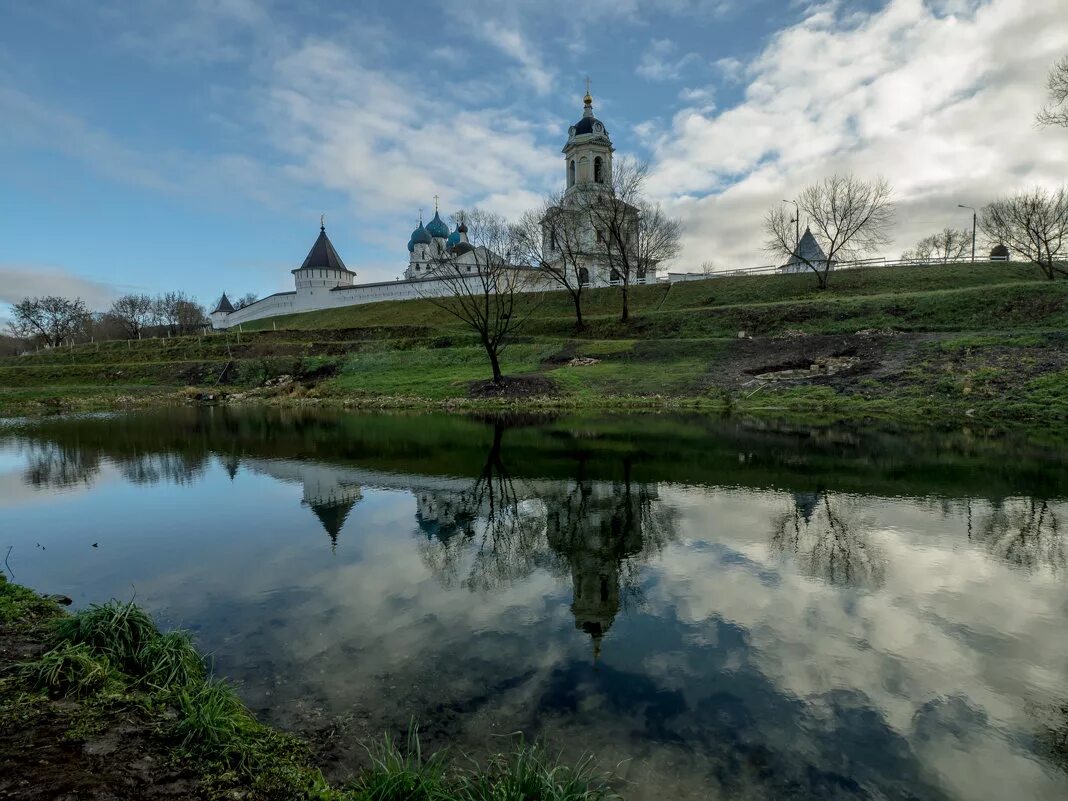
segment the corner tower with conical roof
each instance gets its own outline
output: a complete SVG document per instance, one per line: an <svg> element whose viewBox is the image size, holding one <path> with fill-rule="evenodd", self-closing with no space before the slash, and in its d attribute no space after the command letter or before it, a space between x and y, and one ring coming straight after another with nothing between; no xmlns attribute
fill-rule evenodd
<svg viewBox="0 0 1068 801"><path fill-rule="evenodd" d="M297 291L313 293L317 290L326 291L341 287L352 287L356 273L347 268L325 232L325 223L321 220L320 233L304 261L300 267L292 271Z"/></svg>
<svg viewBox="0 0 1068 801"><path fill-rule="evenodd" d="M567 141L562 151L565 157L566 181L566 192L571 193L584 189L596 188L600 185L610 184L611 178L613 146L606 128L602 122L593 115L593 101L587 80L587 89L584 99L584 109L581 119L569 128Z"/></svg>

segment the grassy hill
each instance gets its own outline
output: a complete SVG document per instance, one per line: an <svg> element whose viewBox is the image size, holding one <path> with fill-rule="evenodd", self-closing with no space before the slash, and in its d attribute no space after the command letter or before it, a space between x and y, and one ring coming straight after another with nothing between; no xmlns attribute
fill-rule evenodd
<svg viewBox="0 0 1068 801"><path fill-rule="evenodd" d="M95 408L173 398L178 390L284 401L336 401L369 406L420 405L626 406L664 405L738 409L775 414L975 419L1068 422L1068 282L1049 283L1031 266L1000 263L858 269L832 275L830 289L819 291L810 275L731 277L632 288L632 321L620 324L616 289L589 290L585 298L586 329L575 331L569 297L560 292L546 295L526 327L505 352L502 365L508 375L527 377L531 390L522 398L473 399L474 385L488 377L488 366L473 334L430 301L397 301L283 316L244 325L241 330L198 337L96 344L0 360L0 413L24 413L50 408ZM578 356L597 361L576 366Z"/></svg>

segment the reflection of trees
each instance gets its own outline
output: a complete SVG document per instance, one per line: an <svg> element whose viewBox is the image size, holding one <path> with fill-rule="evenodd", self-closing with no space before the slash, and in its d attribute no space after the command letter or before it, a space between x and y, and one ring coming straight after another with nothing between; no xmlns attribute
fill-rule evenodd
<svg viewBox="0 0 1068 801"><path fill-rule="evenodd" d="M575 626L591 635L596 650L620 609L639 596L638 571L645 560L660 550L672 535L672 514L659 501L655 485L633 481L631 459L624 456L621 480L595 482L586 477L583 461L579 461L577 478L568 481L522 482L518 488L503 462L501 446L503 427L498 422L484 468L470 490L450 493L435 491L417 495L417 521L427 537L423 547L423 559L443 583L485 590L511 583L541 566L554 567L572 579Z"/></svg>
<svg viewBox="0 0 1068 801"><path fill-rule="evenodd" d="M124 478L136 484L154 484L165 480L175 484L187 484L202 475L208 463L208 458L202 455L172 452L168 453L144 454L115 460Z"/></svg>
<svg viewBox="0 0 1068 801"><path fill-rule="evenodd" d="M32 442L25 445L28 466L24 474L25 482L36 487L60 488L89 483L99 474L104 463L104 455L101 450L45 441L40 443ZM187 483L203 473L208 459L203 455L173 452L115 456L110 459L118 468L123 477L134 483L149 484L165 480L178 484Z"/></svg>
<svg viewBox="0 0 1068 801"><path fill-rule="evenodd" d="M26 445L27 468L24 475L24 481L35 487L68 487L77 484L88 484L100 472L101 460L100 452L83 450L75 446L69 446L47 441L42 443L30 443Z"/></svg>
<svg viewBox="0 0 1068 801"><path fill-rule="evenodd" d="M885 580L885 559L870 540L870 523L862 518L854 503L822 491L795 494L793 509L774 518L771 545L781 552L792 555L804 573L836 585L877 587Z"/></svg>
<svg viewBox="0 0 1068 801"><path fill-rule="evenodd" d="M423 559L447 587L458 581L471 589L488 590L528 575L535 567L538 556L544 552L544 522L538 512L537 504L521 499L514 480L502 460L503 423L495 422L491 446L482 469L470 489L459 493L434 492L421 494L417 516L421 527L429 536L423 547ZM460 580L460 572L465 569L468 575Z"/></svg>
<svg viewBox="0 0 1068 801"><path fill-rule="evenodd" d="M974 538L984 543L991 554L1021 568L1034 570L1044 566L1056 570L1064 569L1066 562L1065 544L1057 515L1045 499L1027 498L1021 500L995 503L986 517L981 519L973 534Z"/></svg>

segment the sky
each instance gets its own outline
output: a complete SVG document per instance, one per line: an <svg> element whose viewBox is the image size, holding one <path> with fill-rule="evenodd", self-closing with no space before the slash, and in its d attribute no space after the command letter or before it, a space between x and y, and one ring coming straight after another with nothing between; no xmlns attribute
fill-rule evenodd
<svg viewBox="0 0 1068 801"><path fill-rule="evenodd" d="M407 263L406 243L421 211L428 218L438 194L443 213L480 205L514 218L563 184L566 129L581 116L585 78L619 155L650 162L649 194L683 222L683 251L670 270L695 270L706 261L723 270L767 264L761 221L767 210L835 171L890 180L897 208L891 258L933 231L972 222L959 203L980 206L1002 193L1068 181L1068 130L1034 126L1051 63L1068 52L1068 0L583 0L411 0L402 3L257 0L45 0L0 3L0 321L8 304L38 294L78 295L100 310L120 293L182 290L211 305L223 290L235 296L288 290L325 214L328 233L359 283L398 278Z"/></svg>

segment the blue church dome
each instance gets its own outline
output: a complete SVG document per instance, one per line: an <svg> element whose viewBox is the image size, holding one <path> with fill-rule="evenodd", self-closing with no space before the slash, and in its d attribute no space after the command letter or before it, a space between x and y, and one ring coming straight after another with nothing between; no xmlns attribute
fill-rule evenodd
<svg viewBox="0 0 1068 801"><path fill-rule="evenodd" d="M435 211L434 217L426 226L426 230L433 238L446 238L450 235L447 225L441 219L437 211Z"/></svg>
<svg viewBox="0 0 1068 801"><path fill-rule="evenodd" d="M457 230L453 231L448 237L446 241L446 247L451 248L457 244L461 241L461 233L458 227Z"/></svg>
<svg viewBox="0 0 1068 801"><path fill-rule="evenodd" d="M419 226L412 232L408 245L409 252L414 251L415 244L430 244L432 240L427 228L420 222Z"/></svg>

